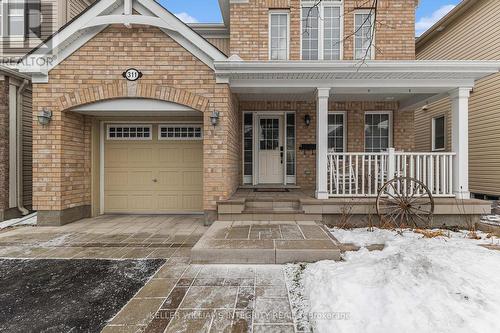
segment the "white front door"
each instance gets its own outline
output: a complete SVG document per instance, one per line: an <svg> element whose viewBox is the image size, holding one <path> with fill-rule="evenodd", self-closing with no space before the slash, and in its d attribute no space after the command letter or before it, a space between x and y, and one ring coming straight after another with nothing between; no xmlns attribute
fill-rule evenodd
<svg viewBox="0 0 500 333"><path fill-rule="evenodd" d="M284 152L282 127L282 116L264 116L259 118L258 127L258 144L259 176L259 184L282 184L284 181Z"/></svg>

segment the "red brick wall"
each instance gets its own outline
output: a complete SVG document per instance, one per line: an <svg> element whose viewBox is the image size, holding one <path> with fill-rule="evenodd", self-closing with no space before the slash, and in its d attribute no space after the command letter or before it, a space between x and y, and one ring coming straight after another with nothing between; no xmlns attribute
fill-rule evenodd
<svg viewBox="0 0 500 333"><path fill-rule="evenodd" d="M34 122L33 136L34 165L33 176L35 208L39 210L61 210L91 203L90 185L91 181L90 144L90 122L86 117L72 113L66 109L79 103L113 97L127 97L128 89L122 88L126 81L122 77L122 72L128 68L134 67L142 71L144 75L139 82L140 95L153 97L170 96L176 101L181 100L186 104L203 101L208 101L203 107L205 124L204 153L204 209L215 210L217 200L229 197L237 187L240 170L240 139L236 143L233 128L238 128L239 119L232 105L232 97L227 85L216 84L212 70L157 28L110 26L61 63L49 73L49 84L35 84L33 88L33 113L46 107L55 112L50 126L42 127ZM210 125L210 115L213 110L220 111L221 117L218 126L214 127Z"/></svg>

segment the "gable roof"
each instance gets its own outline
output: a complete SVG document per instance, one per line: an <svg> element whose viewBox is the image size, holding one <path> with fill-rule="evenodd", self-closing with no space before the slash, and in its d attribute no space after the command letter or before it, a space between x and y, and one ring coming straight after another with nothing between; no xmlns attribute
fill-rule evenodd
<svg viewBox="0 0 500 333"><path fill-rule="evenodd" d="M427 42L437 35L446 28L446 27L457 19L471 7L475 4L481 2L476 0L462 0L458 5L426 31L420 36L416 40L416 47L418 48L423 46Z"/></svg>
<svg viewBox="0 0 500 333"><path fill-rule="evenodd" d="M35 82L46 82L48 72L111 24L122 24L129 27L133 25L143 25L157 27L212 69L214 68L214 61L221 61L227 58L222 52L170 12L154 0L101 0L96 2L46 40L43 44L39 46L26 55L20 62L20 71L32 73Z"/></svg>

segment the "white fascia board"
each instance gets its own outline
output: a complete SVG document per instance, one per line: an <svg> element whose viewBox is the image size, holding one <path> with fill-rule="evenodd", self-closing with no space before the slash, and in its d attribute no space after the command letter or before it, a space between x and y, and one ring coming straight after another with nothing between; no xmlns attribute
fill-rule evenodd
<svg viewBox="0 0 500 333"><path fill-rule="evenodd" d="M396 73L425 72L429 72L452 73L461 72L495 73L500 71L500 61L366 61L364 65L357 61L311 62L307 61L267 62L237 61L216 61L215 65L217 72L230 71L234 73L288 73L339 72L392 72Z"/></svg>
<svg viewBox="0 0 500 333"><path fill-rule="evenodd" d="M223 53L195 32L163 7L152 0L133 0L133 7L142 15L122 15L124 11L124 4L116 0L101 0L95 6L78 18L67 27L55 35L50 41L49 46L40 48L23 61L28 64L35 63L37 58L46 57L50 51L56 55L50 63L46 61L44 66L20 66L20 72L35 73L46 75L53 68L111 24L123 24L127 26L133 24L157 26L212 69L214 60L221 61L228 59Z"/></svg>

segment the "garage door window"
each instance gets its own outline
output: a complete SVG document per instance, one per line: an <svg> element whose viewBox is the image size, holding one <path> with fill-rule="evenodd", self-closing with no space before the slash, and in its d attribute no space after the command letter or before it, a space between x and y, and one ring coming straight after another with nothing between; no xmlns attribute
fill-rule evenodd
<svg viewBox="0 0 500 333"><path fill-rule="evenodd" d="M152 136L152 125L109 125L107 128L107 136L108 140L151 140Z"/></svg>
<svg viewBox="0 0 500 333"><path fill-rule="evenodd" d="M178 126L178 125L174 126L170 125L161 125L159 128L159 140L200 140L203 138L203 134L201 125Z"/></svg>

